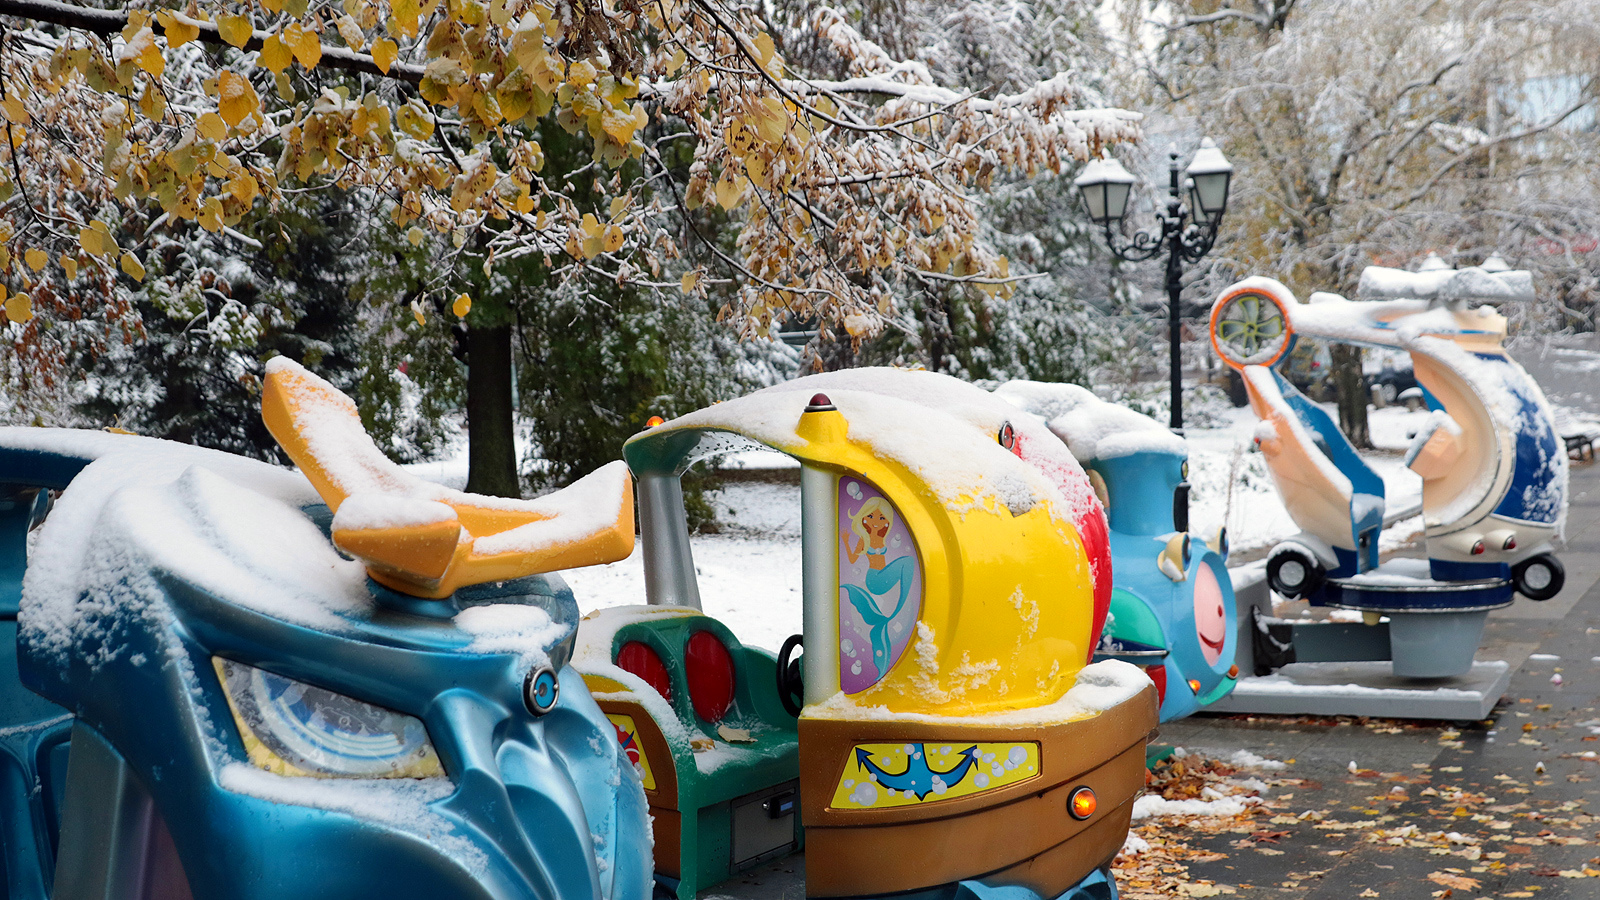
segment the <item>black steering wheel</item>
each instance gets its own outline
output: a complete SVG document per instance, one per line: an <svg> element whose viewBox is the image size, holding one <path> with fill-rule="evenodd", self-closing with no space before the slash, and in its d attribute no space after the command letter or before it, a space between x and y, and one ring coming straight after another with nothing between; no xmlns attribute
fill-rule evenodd
<svg viewBox="0 0 1600 900"><path fill-rule="evenodd" d="M791 716L798 717L801 713L804 695L803 682L801 671L801 659L792 658L795 650L803 646L803 637L799 634L794 634L785 639L777 656L776 669L776 677L778 697L784 708Z"/></svg>

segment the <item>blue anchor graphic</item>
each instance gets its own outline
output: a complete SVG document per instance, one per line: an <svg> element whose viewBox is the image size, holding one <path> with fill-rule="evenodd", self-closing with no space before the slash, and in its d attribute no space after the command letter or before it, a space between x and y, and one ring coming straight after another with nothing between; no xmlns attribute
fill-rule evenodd
<svg viewBox="0 0 1600 900"><path fill-rule="evenodd" d="M918 743L916 752L908 754L906 770L899 773L887 772L872 761L870 752L858 746L855 751L859 768L875 776L876 783L893 790L914 793L918 800L925 799L928 794L933 792L933 778L938 777L946 787L953 787L961 782L969 771L978 763L976 744L958 752L961 761L946 771L934 771L927 765L927 753L925 745Z"/></svg>

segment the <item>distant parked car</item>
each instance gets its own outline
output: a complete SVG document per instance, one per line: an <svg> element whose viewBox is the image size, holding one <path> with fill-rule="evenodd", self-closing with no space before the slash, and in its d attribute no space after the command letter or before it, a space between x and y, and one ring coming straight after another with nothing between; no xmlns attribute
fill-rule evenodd
<svg viewBox="0 0 1600 900"><path fill-rule="evenodd" d="M1369 396L1376 402L1381 400L1380 406L1394 405L1401 398L1401 394L1412 389L1420 389L1411 366L1399 367L1385 360L1379 371L1364 373L1364 384Z"/></svg>
<svg viewBox="0 0 1600 900"><path fill-rule="evenodd" d="M1307 340L1301 341L1293 348L1281 370L1288 381L1298 389L1317 402L1326 402L1334 397L1331 355L1325 343Z"/></svg>

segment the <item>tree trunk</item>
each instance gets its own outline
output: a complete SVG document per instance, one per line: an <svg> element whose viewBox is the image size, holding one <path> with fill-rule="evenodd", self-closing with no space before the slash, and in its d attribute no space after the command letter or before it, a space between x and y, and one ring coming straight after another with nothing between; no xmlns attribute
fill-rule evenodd
<svg viewBox="0 0 1600 900"><path fill-rule="evenodd" d="M469 326L467 330L467 407L469 450L469 472L466 490L472 493L516 498L521 496L514 440L511 347L511 328L508 323L488 327Z"/></svg>
<svg viewBox="0 0 1600 900"><path fill-rule="evenodd" d="M1357 449L1371 449L1372 445L1369 432L1367 412L1368 398L1363 382L1360 348L1342 343L1333 343L1330 348L1332 375L1336 396L1341 430Z"/></svg>

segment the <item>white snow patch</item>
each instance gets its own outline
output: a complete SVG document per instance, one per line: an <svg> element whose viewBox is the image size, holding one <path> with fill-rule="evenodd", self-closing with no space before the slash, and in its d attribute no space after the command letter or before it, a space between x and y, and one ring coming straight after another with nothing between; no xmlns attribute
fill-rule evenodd
<svg viewBox="0 0 1600 900"><path fill-rule="evenodd" d="M1188 453L1183 439L1147 416L1127 408L1101 400L1090 391L1080 386L1017 380L1005 383L995 390L995 394L1022 409L1046 420L1050 430L1065 442L1078 462L1121 457L1143 452L1165 453L1181 457Z"/></svg>
<svg viewBox="0 0 1600 900"><path fill-rule="evenodd" d="M1265 758L1245 749L1240 749L1227 758L1226 762L1233 766L1243 768L1255 768L1267 771L1276 771L1286 769L1288 764L1280 761Z"/></svg>
<svg viewBox="0 0 1600 900"><path fill-rule="evenodd" d="M1135 800L1132 813L1132 820L1180 816L1227 817L1239 815L1250 807L1261 804L1260 798L1218 796L1212 799L1194 799L1172 800L1156 795L1147 794Z"/></svg>
<svg viewBox="0 0 1600 900"><path fill-rule="evenodd" d="M482 653L517 653L526 664L545 659L545 649L563 634L564 628L552 620L546 610L540 607L520 604L487 604L463 609L453 617L454 625L474 637L467 650Z"/></svg>
<svg viewBox="0 0 1600 900"><path fill-rule="evenodd" d="M1076 721L1095 716L1131 699L1149 686L1149 679L1142 669L1120 661L1109 660L1086 666L1078 671L1074 686L1053 703L1037 707L1004 711L990 714L950 717L918 713L894 712L883 706L860 706L841 691L821 703L806 706L804 715L820 719L867 719L883 722L913 722L948 725L955 721L977 727L1009 727L1053 724Z"/></svg>

